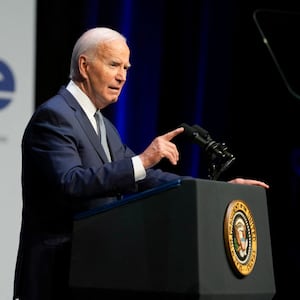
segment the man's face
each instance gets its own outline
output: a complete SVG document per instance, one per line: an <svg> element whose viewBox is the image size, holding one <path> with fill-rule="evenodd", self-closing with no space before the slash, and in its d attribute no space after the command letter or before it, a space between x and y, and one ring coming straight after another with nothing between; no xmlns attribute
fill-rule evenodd
<svg viewBox="0 0 300 300"><path fill-rule="evenodd" d="M90 60L86 60L85 76L86 80L85 87L85 91L97 108L103 108L117 101L126 80L128 70L130 66L129 58L130 56L130 51L125 41L120 39L116 40L113 40L99 45L95 57Z"/></svg>

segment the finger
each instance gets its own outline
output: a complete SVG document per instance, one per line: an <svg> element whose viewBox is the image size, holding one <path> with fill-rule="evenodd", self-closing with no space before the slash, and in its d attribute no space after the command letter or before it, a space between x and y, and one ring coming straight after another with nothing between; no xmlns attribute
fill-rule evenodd
<svg viewBox="0 0 300 300"><path fill-rule="evenodd" d="M250 180L248 184L251 184L259 186L266 188L269 188L269 185L264 182L256 180Z"/></svg>
<svg viewBox="0 0 300 300"><path fill-rule="evenodd" d="M175 145L170 143L168 149L167 148L164 154L164 157L168 159L173 165L176 165L179 159L179 153Z"/></svg>
<svg viewBox="0 0 300 300"><path fill-rule="evenodd" d="M162 137L167 140L169 141L171 140L178 135L184 131L184 128L182 127L178 127L180 128L176 128L176 129L165 134L160 137Z"/></svg>
<svg viewBox="0 0 300 300"><path fill-rule="evenodd" d="M262 181L250 179L238 178L236 178L230 181L229 182L233 183L249 185L255 185L263 187L267 189L269 188L269 185Z"/></svg>
<svg viewBox="0 0 300 300"><path fill-rule="evenodd" d="M262 186L266 188L270 187L265 183L261 181L257 180L247 179L243 179L243 183L242 181L243 184L251 185L255 185Z"/></svg>

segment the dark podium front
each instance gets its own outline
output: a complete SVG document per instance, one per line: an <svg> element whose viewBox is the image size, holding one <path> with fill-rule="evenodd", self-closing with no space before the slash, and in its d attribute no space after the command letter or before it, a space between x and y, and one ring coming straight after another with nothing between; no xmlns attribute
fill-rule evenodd
<svg viewBox="0 0 300 300"><path fill-rule="evenodd" d="M76 216L74 223L73 242L70 275L70 284L74 292L74 299L113 299L116 295L121 299L151 299L244 299L272 299L275 294L275 288L266 196L264 188L207 180L191 179L170 183L149 191L119 200L109 206L96 209ZM228 204L236 199L245 201L252 212L256 227L257 247L256 261L253 270L246 276L238 276L229 261L224 242L224 220Z"/></svg>

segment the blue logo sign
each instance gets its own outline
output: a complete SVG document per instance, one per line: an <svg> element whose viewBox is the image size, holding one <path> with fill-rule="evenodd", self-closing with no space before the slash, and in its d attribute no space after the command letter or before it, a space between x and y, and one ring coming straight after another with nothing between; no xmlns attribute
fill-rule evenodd
<svg viewBox="0 0 300 300"><path fill-rule="evenodd" d="M7 64L0 60L0 109L1 109L8 105L11 101L10 93L14 92L15 88L15 83L13 74L11 70Z"/></svg>

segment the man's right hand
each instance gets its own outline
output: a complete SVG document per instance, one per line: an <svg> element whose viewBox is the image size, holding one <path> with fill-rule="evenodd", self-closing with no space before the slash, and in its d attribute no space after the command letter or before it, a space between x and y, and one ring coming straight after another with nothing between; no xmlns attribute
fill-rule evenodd
<svg viewBox="0 0 300 300"><path fill-rule="evenodd" d="M162 158L166 158L172 163L170 164L176 165L179 159L179 153L177 148L175 144L171 140L178 135L184 131L184 127L179 127L174 130L167 133L163 135L156 137L146 149L139 156L142 162L145 169L152 167L161 161Z"/></svg>

